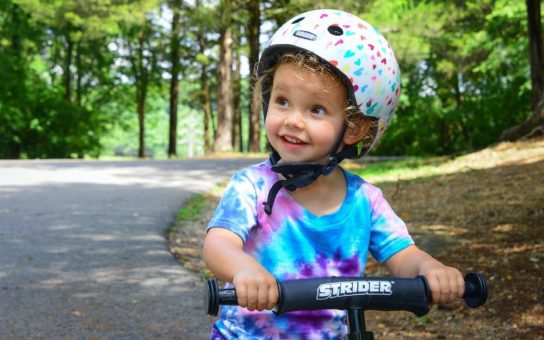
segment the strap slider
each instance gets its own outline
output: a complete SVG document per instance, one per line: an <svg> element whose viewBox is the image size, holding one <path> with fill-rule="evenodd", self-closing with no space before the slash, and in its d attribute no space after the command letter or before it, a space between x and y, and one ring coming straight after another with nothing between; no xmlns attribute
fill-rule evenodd
<svg viewBox="0 0 544 340"><path fill-rule="evenodd" d="M327 175L331 174L334 170L338 163L338 162L336 158L331 156L328 161L326 165L323 166L321 170L321 174L326 175Z"/></svg>

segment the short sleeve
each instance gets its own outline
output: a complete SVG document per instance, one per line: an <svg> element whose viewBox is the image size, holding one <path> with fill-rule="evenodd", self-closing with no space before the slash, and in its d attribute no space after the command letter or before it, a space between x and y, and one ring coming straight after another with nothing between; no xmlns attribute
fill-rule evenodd
<svg viewBox="0 0 544 340"><path fill-rule="evenodd" d="M246 243L251 228L256 225L257 217L256 207L257 197L255 187L248 177L242 172L238 172L233 176L222 197L217 207L214 212L206 230L216 227L225 228L235 233Z"/></svg>
<svg viewBox="0 0 544 340"><path fill-rule="evenodd" d="M370 200L371 210L371 228L369 249L374 258L379 262L383 262L396 253L409 246L414 244L413 240L408 231L405 224L395 213L383 196L381 190L370 185L367 191Z"/></svg>

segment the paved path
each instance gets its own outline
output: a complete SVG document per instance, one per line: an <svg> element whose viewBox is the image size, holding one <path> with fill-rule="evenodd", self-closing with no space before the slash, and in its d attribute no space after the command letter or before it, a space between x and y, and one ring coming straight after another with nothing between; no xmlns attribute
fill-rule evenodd
<svg viewBox="0 0 544 340"><path fill-rule="evenodd" d="M192 193L209 189L219 180L230 177L231 172L257 160L194 160L187 161L0 161L0 339L203 339L208 337L211 320L204 315L202 292L203 286L195 276L180 266L169 253L163 233L174 219L174 213Z"/></svg>

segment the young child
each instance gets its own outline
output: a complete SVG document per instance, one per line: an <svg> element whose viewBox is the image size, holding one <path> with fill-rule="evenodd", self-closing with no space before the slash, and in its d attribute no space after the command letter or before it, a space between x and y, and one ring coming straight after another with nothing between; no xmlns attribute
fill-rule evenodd
<svg viewBox="0 0 544 340"><path fill-rule="evenodd" d="M377 188L337 165L344 159L362 157L377 141L385 130L397 106L400 83L399 69L391 48L382 36L369 24L349 13L333 10L315 10L298 15L279 28L262 54L257 72L256 99L264 108L266 133L273 151L269 160L242 170L234 175L208 226L204 249L205 263L219 279L233 284L237 292L239 306L224 306L212 330L212 339L230 338L255 339L335 339L345 337L347 331L345 311L334 310L289 312L277 317L271 310L278 301L277 280L335 276L364 276L368 252L378 261L384 262L393 276L405 277L426 276L431 290L433 303L448 303L464 295L464 281L459 270L445 266L415 246L404 224L394 213Z"/></svg>

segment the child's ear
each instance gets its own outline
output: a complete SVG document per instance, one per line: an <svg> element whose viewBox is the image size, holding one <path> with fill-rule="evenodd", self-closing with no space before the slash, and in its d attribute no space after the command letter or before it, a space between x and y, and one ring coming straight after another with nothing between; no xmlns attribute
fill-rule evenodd
<svg viewBox="0 0 544 340"><path fill-rule="evenodd" d="M371 133L373 127L376 123L375 119L358 114L357 116L351 117L343 140L344 144L348 145L352 145L357 143L366 138L371 137L367 135Z"/></svg>
<svg viewBox="0 0 544 340"><path fill-rule="evenodd" d="M352 119L346 130L343 141L347 145L351 145L356 143L362 140L369 132L371 125L371 121L360 115Z"/></svg>
<svg viewBox="0 0 544 340"><path fill-rule="evenodd" d="M355 144L356 143L363 139L363 138L368 132L368 127L366 126L348 126L348 127L344 136L343 140L344 144L349 145Z"/></svg>

